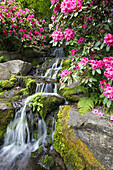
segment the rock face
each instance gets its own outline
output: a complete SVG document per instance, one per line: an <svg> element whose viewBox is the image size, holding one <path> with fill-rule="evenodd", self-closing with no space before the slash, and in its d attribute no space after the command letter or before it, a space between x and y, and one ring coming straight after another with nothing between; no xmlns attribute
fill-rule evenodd
<svg viewBox="0 0 113 170"><path fill-rule="evenodd" d="M71 110L72 112L72 106L67 105L69 106L63 106L63 110L60 110L57 117L58 117L58 120L57 120L55 132L53 137L54 139L53 145L56 151L60 153L60 154L63 158L69 170L76 170L74 169L81 170L105 170L105 168L96 158L91 150L89 149L88 144L83 141L75 134L73 129L69 124L70 121L71 123L71 120L69 121ZM73 116L72 119L74 119Z"/></svg>
<svg viewBox="0 0 113 170"><path fill-rule="evenodd" d="M3 142L3 140L4 136L3 136L6 131L7 127L8 123L9 124L13 117L14 111L13 107L10 101L6 100L0 100L0 146Z"/></svg>
<svg viewBox="0 0 113 170"><path fill-rule="evenodd" d="M96 159L100 162L105 166L107 170L112 170L113 168L113 123L110 121L100 118L100 116L98 115L92 114L94 113L89 112L85 114L81 117L78 111L73 108L70 111L70 118L68 124L73 128L77 138L81 139L88 147L93 153Z"/></svg>
<svg viewBox="0 0 113 170"><path fill-rule="evenodd" d="M29 63L19 60L12 60L4 63L0 63L0 80L8 79L10 76L10 74L19 74L17 73L21 74L25 74L25 75L29 72L32 67L32 65L33 64Z"/></svg>

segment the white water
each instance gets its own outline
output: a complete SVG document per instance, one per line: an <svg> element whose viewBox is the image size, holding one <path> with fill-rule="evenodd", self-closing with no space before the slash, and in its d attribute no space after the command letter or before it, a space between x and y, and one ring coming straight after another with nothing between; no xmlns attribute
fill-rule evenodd
<svg viewBox="0 0 113 170"><path fill-rule="evenodd" d="M32 123L33 119L33 116L32 111L29 111L30 118L30 122L28 127L28 121L26 116L27 112L28 103L31 98L34 95L27 97L24 102L24 106L18 111L16 112L14 120L10 122L10 123L7 128L7 131L5 135L5 140L4 145L0 151L0 170L20 170L23 162L24 165L24 161L29 158L30 153L36 150L41 146L44 146L44 144L46 141L47 133L47 129L45 121L41 119L39 120L38 121L38 139L37 141L34 139ZM46 84L44 83L41 83L37 84L36 92L41 92L42 94L55 96L60 97L62 97L57 94L57 83L50 83ZM56 63L53 64L52 68L48 69L44 77L55 78L56 78L58 72L61 67L62 61L59 67L58 66L59 58L58 60L57 58ZM15 163L19 161L17 169L15 169ZM54 74L50 77L53 70ZM54 132L53 130L52 137ZM53 123L54 125L54 121L53 119ZM31 132L30 130L31 128Z"/></svg>

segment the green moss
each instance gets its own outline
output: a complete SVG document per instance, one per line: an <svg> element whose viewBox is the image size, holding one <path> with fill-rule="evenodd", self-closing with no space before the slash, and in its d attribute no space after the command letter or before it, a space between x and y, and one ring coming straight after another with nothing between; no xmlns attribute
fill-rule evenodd
<svg viewBox="0 0 113 170"><path fill-rule="evenodd" d="M0 82L0 86L4 89L9 89L13 88L15 84L14 83L13 81L7 80L1 80Z"/></svg>
<svg viewBox="0 0 113 170"><path fill-rule="evenodd" d="M27 90L27 88L23 88L25 89L22 89L16 93L16 97L18 95L25 95L29 94Z"/></svg>
<svg viewBox="0 0 113 170"><path fill-rule="evenodd" d="M32 152L31 152L30 156L33 157L38 157L43 151L43 147L39 147L36 151Z"/></svg>
<svg viewBox="0 0 113 170"><path fill-rule="evenodd" d="M49 169L54 165L54 161L52 156L46 155L45 156L44 155L40 161L43 166L48 169Z"/></svg>
<svg viewBox="0 0 113 170"><path fill-rule="evenodd" d="M0 101L0 105L6 104L4 105L8 106L8 109L7 109L0 111L0 145L1 143L2 142L4 133L6 132L7 126L9 124L13 117L14 111L12 104L10 101Z"/></svg>
<svg viewBox="0 0 113 170"><path fill-rule="evenodd" d="M41 99L41 104L43 104L43 106L40 111L41 112L39 112L42 118L45 119L47 114L51 113L51 111L55 110L55 108L56 110L59 105L58 99L57 99L54 97L46 97L45 95L45 97Z"/></svg>
<svg viewBox="0 0 113 170"><path fill-rule="evenodd" d="M88 149L87 145L83 143L80 139L76 139L72 128L68 125L69 117L69 113L71 109L71 106L65 106L63 110L59 111L58 116L58 120L56 124L56 127L54 135L54 140L53 145L57 152L61 153L60 154L64 159L64 161L69 168L75 170L73 169L82 170L105 170L104 166L99 163L95 158L92 152Z"/></svg>
<svg viewBox="0 0 113 170"><path fill-rule="evenodd" d="M62 66L63 68L68 69L69 68L71 63L71 59L69 58L64 60L63 59Z"/></svg>
<svg viewBox="0 0 113 170"><path fill-rule="evenodd" d="M29 80L26 85L27 91L28 89L29 94L31 94L35 93L36 87L36 81L34 80Z"/></svg>

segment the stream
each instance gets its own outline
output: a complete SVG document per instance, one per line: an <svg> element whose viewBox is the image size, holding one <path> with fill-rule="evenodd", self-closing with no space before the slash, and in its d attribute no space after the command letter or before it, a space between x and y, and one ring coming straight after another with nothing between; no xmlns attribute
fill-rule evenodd
<svg viewBox="0 0 113 170"><path fill-rule="evenodd" d="M34 94L30 96L28 96L25 100L24 98L23 106L18 110L14 109L16 110L14 120L10 122L10 123L7 128L7 131L5 135L5 139L4 144L0 151L0 170L33 170L38 169L36 170L46 169L50 169L50 167L45 167L42 165L36 162L36 159L30 157L30 154L36 152L39 148L43 147L43 150L42 155L44 152L48 153L46 145L48 145L48 137L50 137L48 134L47 130L47 126L46 122L42 119L38 118L37 134L38 138L37 141L34 136L34 130L33 125L34 115L32 114L32 110L29 108L28 110L28 103L30 100L35 94ZM42 83L44 82L37 83L36 92L42 93L46 95L54 95L59 96L57 93L57 83L55 83L51 81L51 83ZM58 71L61 69L62 65L62 58L57 58L53 59L55 60L51 68L47 69L48 70L44 74L40 73L42 78L55 79L57 78ZM52 130L51 139L53 139L53 136L55 128L55 116L51 118L52 126ZM51 150L48 152L55 152L53 147L51 143L49 150ZM53 169L57 170L56 169L60 166L58 164L54 163ZM64 163L62 163L63 166L59 168L61 169L66 169ZM39 72L37 69L35 75L36 76L37 74L37 77ZM59 155L58 156L56 152L57 157L59 156L59 160L61 159ZM27 116L27 115L29 116L29 121Z"/></svg>

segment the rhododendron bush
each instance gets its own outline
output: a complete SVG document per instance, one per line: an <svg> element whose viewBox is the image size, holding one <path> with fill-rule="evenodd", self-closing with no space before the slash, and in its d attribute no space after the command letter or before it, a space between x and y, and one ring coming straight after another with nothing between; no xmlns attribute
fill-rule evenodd
<svg viewBox="0 0 113 170"><path fill-rule="evenodd" d="M42 26L46 22L41 21L41 23L36 19L34 17L33 11L26 8L24 11L21 7L20 3L18 3L13 0L7 0L5 1L0 3L0 44L4 45L6 50L11 51L17 50L15 48L15 47L20 48L25 44L30 45L28 44L39 45L43 45L43 44L45 40L44 32L44 28Z"/></svg>
<svg viewBox="0 0 113 170"><path fill-rule="evenodd" d="M59 1L61 0L52 2L54 14L53 26L54 30L52 35L53 39L51 42L55 47L55 45L59 46L63 45L68 51L72 60L72 63L69 69L62 70L60 76L61 89L75 81L79 79L81 85L88 88L88 93L89 97L95 97L95 104L100 104L102 103L113 111L113 82L112 84L113 78L113 8L113 0L106 1L108 0L65 0ZM57 31L63 36L58 36ZM58 5L61 8L57 8Z"/></svg>

